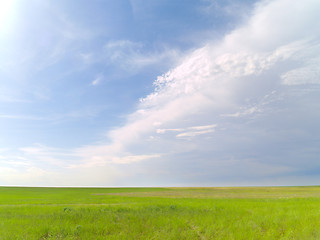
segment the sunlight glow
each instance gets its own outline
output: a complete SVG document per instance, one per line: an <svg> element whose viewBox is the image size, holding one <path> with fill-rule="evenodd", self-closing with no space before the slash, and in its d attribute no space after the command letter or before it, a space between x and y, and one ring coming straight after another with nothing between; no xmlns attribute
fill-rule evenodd
<svg viewBox="0 0 320 240"><path fill-rule="evenodd" d="M0 27L4 26L8 16L9 16L10 11L13 4L12 5L13 1L14 0L0 0Z"/></svg>

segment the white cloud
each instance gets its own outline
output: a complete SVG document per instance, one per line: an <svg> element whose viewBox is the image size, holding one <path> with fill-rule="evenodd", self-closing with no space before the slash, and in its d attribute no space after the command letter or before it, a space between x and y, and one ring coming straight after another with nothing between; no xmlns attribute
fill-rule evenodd
<svg viewBox="0 0 320 240"><path fill-rule="evenodd" d="M162 156L159 154L153 154L151 155L134 155L122 157L114 157L112 160L113 162L122 164L126 164L131 163L138 162L151 159L154 158L158 158Z"/></svg>
<svg viewBox="0 0 320 240"><path fill-rule="evenodd" d="M45 118L36 116L20 115L14 115L2 114L1 113L0 118L7 119L14 119L29 120L42 120Z"/></svg>
<svg viewBox="0 0 320 240"><path fill-rule="evenodd" d="M23 79L27 80L29 76L55 64L76 49L76 43L90 38L93 34L89 31L78 26L68 19L67 15L58 9L58 5L53 5L48 2L29 1L28 3L21 2L18 7L14 7L12 10L14 17L14 21L8 30L16 29L14 34L0 31L1 45L5 46L5 50L0 57L0 61L1 71L6 74L13 80ZM29 9L32 9L34 17L25 21Z"/></svg>
<svg viewBox="0 0 320 240"><path fill-rule="evenodd" d="M283 79L283 84L288 85L310 84L320 84L320 71L319 67L320 63L320 58L316 57L317 58L312 58L314 54L310 54L311 59L308 59L304 66L291 70L281 75L282 81ZM320 51L318 46L317 45L313 52L318 52Z"/></svg>
<svg viewBox="0 0 320 240"><path fill-rule="evenodd" d="M232 114L224 114L221 116L232 117L237 117L244 116L256 113L257 112L261 112L261 110L260 110L256 107L252 107L245 109L241 112L237 112Z"/></svg>
<svg viewBox="0 0 320 240"><path fill-rule="evenodd" d="M214 132L214 130L212 129L207 129L209 130L195 131L191 131L178 134L176 137L180 138L185 137L194 137L196 136L205 134Z"/></svg>
<svg viewBox="0 0 320 240"><path fill-rule="evenodd" d="M70 157L72 157L72 153L59 149L45 146L41 144L35 144L34 146L21 148L19 149L21 156L28 160L31 163L33 163L33 166L42 167L46 166L61 167L65 167L67 163L64 159Z"/></svg>
<svg viewBox="0 0 320 240"><path fill-rule="evenodd" d="M176 135L177 138L190 137L194 137L200 135L214 132L214 128L218 127L217 126L216 124L211 124L213 125L195 126L186 128L172 129L158 129L155 131L159 134L163 134L167 132L182 132Z"/></svg>
<svg viewBox="0 0 320 240"><path fill-rule="evenodd" d="M104 53L108 63L116 66L121 68L126 71L135 73L143 68L156 64L167 62L173 62L179 59L179 54L177 50L162 47L158 49L146 50L146 46L139 42L135 42L128 40L114 40L116 41L111 41L105 44L104 49Z"/></svg>
<svg viewBox="0 0 320 240"><path fill-rule="evenodd" d="M79 53L78 52L77 57L81 59L82 62L86 64L90 64L94 62L93 55L92 53Z"/></svg>
<svg viewBox="0 0 320 240"><path fill-rule="evenodd" d="M137 111L128 116L126 124L107 133L111 144L101 144L97 146L88 146L78 149L85 161L95 163L94 157L98 159L97 164L104 164L112 159L117 159L123 163L135 162L135 158L129 156L144 156L143 152L147 152L150 157L156 149L166 151L180 153L192 150L205 150L202 137L214 131L216 136L221 138L222 130L216 129L216 125L224 129L234 128L241 132L246 132L248 139L260 138L257 131L249 128L247 122L236 123L231 119L227 121L226 117L255 116L261 115L261 119L280 111L279 107L284 104L282 100L287 96L286 90L280 87L282 80L301 68L301 60L298 56L305 56L304 62L316 57L319 53L315 39L318 39L319 31L317 20L318 11L320 7L318 1L297 2L293 3L287 0L261 2L257 7L248 23L228 35L219 43L209 43L186 57L182 63L156 79L154 92L141 99ZM141 44L125 41L116 41L106 45L112 59L116 60L128 57L124 51L125 48L129 54L136 57L141 49ZM230 146L230 138L240 138L224 131L231 136L224 136L221 142L228 141L228 146L232 148L238 148L237 144ZM200 136L188 145L178 144L185 137L194 137ZM117 157L125 152L127 156ZM175 133L172 139L170 136L170 132ZM148 150L144 147L148 141ZM212 141L219 141L214 136Z"/></svg>
<svg viewBox="0 0 320 240"><path fill-rule="evenodd" d="M71 158L68 163L63 163L63 168L76 169L88 169L107 168L128 181L138 181L134 173L142 172L145 177L156 179L155 181L189 182L212 183L226 181L237 183L240 178L258 182L266 182L268 177L298 174L302 171L307 172L320 167L318 163L319 151L317 147L319 132L318 121L319 117L319 96L317 90L311 92L306 83L318 83L318 68L320 23L318 17L320 2L315 0L297 1L280 0L276 1L263 1L259 3L247 23L229 34L219 43L211 42L185 57L182 63L161 76L154 82L155 88L153 92L141 99L136 111L127 116L125 124L107 133L108 140L70 150L67 154L60 154L51 149L27 148L21 149L27 155L59 165L56 156L66 159ZM128 41L115 41L107 44L105 48L110 61L116 62L124 67L131 66L135 69L149 65L158 60L155 53L149 55L144 52L141 44ZM165 59L171 54L160 55L159 59ZM190 137L193 141L184 141ZM55 159L50 159L49 155L53 155ZM128 180L127 175L133 177Z"/></svg>
<svg viewBox="0 0 320 240"><path fill-rule="evenodd" d="M96 116L101 112L106 109L106 106L89 106L82 109L70 111L70 112L61 113L57 113L45 116L40 116L35 114L33 115L24 115L4 114L0 114L0 119L25 120L38 121L45 121L53 123L59 123L67 121L71 121L76 119L85 118L91 118Z"/></svg>
<svg viewBox="0 0 320 240"><path fill-rule="evenodd" d="M103 79L103 75L99 74L101 75L99 75L93 80L91 84L94 86L98 85L99 84L100 84Z"/></svg>
<svg viewBox="0 0 320 240"><path fill-rule="evenodd" d="M158 129L155 131L159 134L163 134L167 132L172 132L170 131L175 132L180 132L184 130L185 129Z"/></svg>

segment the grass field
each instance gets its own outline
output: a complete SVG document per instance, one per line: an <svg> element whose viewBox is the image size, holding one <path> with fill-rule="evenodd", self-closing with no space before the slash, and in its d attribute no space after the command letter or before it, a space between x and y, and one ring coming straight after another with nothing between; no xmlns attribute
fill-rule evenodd
<svg viewBox="0 0 320 240"><path fill-rule="evenodd" d="M320 187L258 187L236 188L32 188L0 187L0 239L126 239L247 239L320 239Z"/></svg>

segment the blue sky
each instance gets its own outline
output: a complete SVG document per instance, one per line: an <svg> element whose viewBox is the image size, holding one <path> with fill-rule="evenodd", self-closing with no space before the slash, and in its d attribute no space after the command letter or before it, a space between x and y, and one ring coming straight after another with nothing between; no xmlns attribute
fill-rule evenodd
<svg viewBox="0 0 320 240"><path fill-rule="evenodd" d="M279 0L266 1L214 0L185 1L179 0L147 1L143 0L79 1L0 0L0 185L61 186L194 186L257 185L295 185L318 184L320 169L319 157L320 83L320 36L318 16L320 5L316 0L299 1Z"/></svg>

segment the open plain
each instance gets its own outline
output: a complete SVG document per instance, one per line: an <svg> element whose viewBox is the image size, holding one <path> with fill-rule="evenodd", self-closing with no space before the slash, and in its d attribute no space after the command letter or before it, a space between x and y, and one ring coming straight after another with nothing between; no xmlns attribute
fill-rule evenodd
<svg viewBox="0 0 320 240"><path fill-rule="evenodd" d="M320 187L234 187L200 188L38 188L0 187L0 239L165 239L320 239Z"/></svg>

